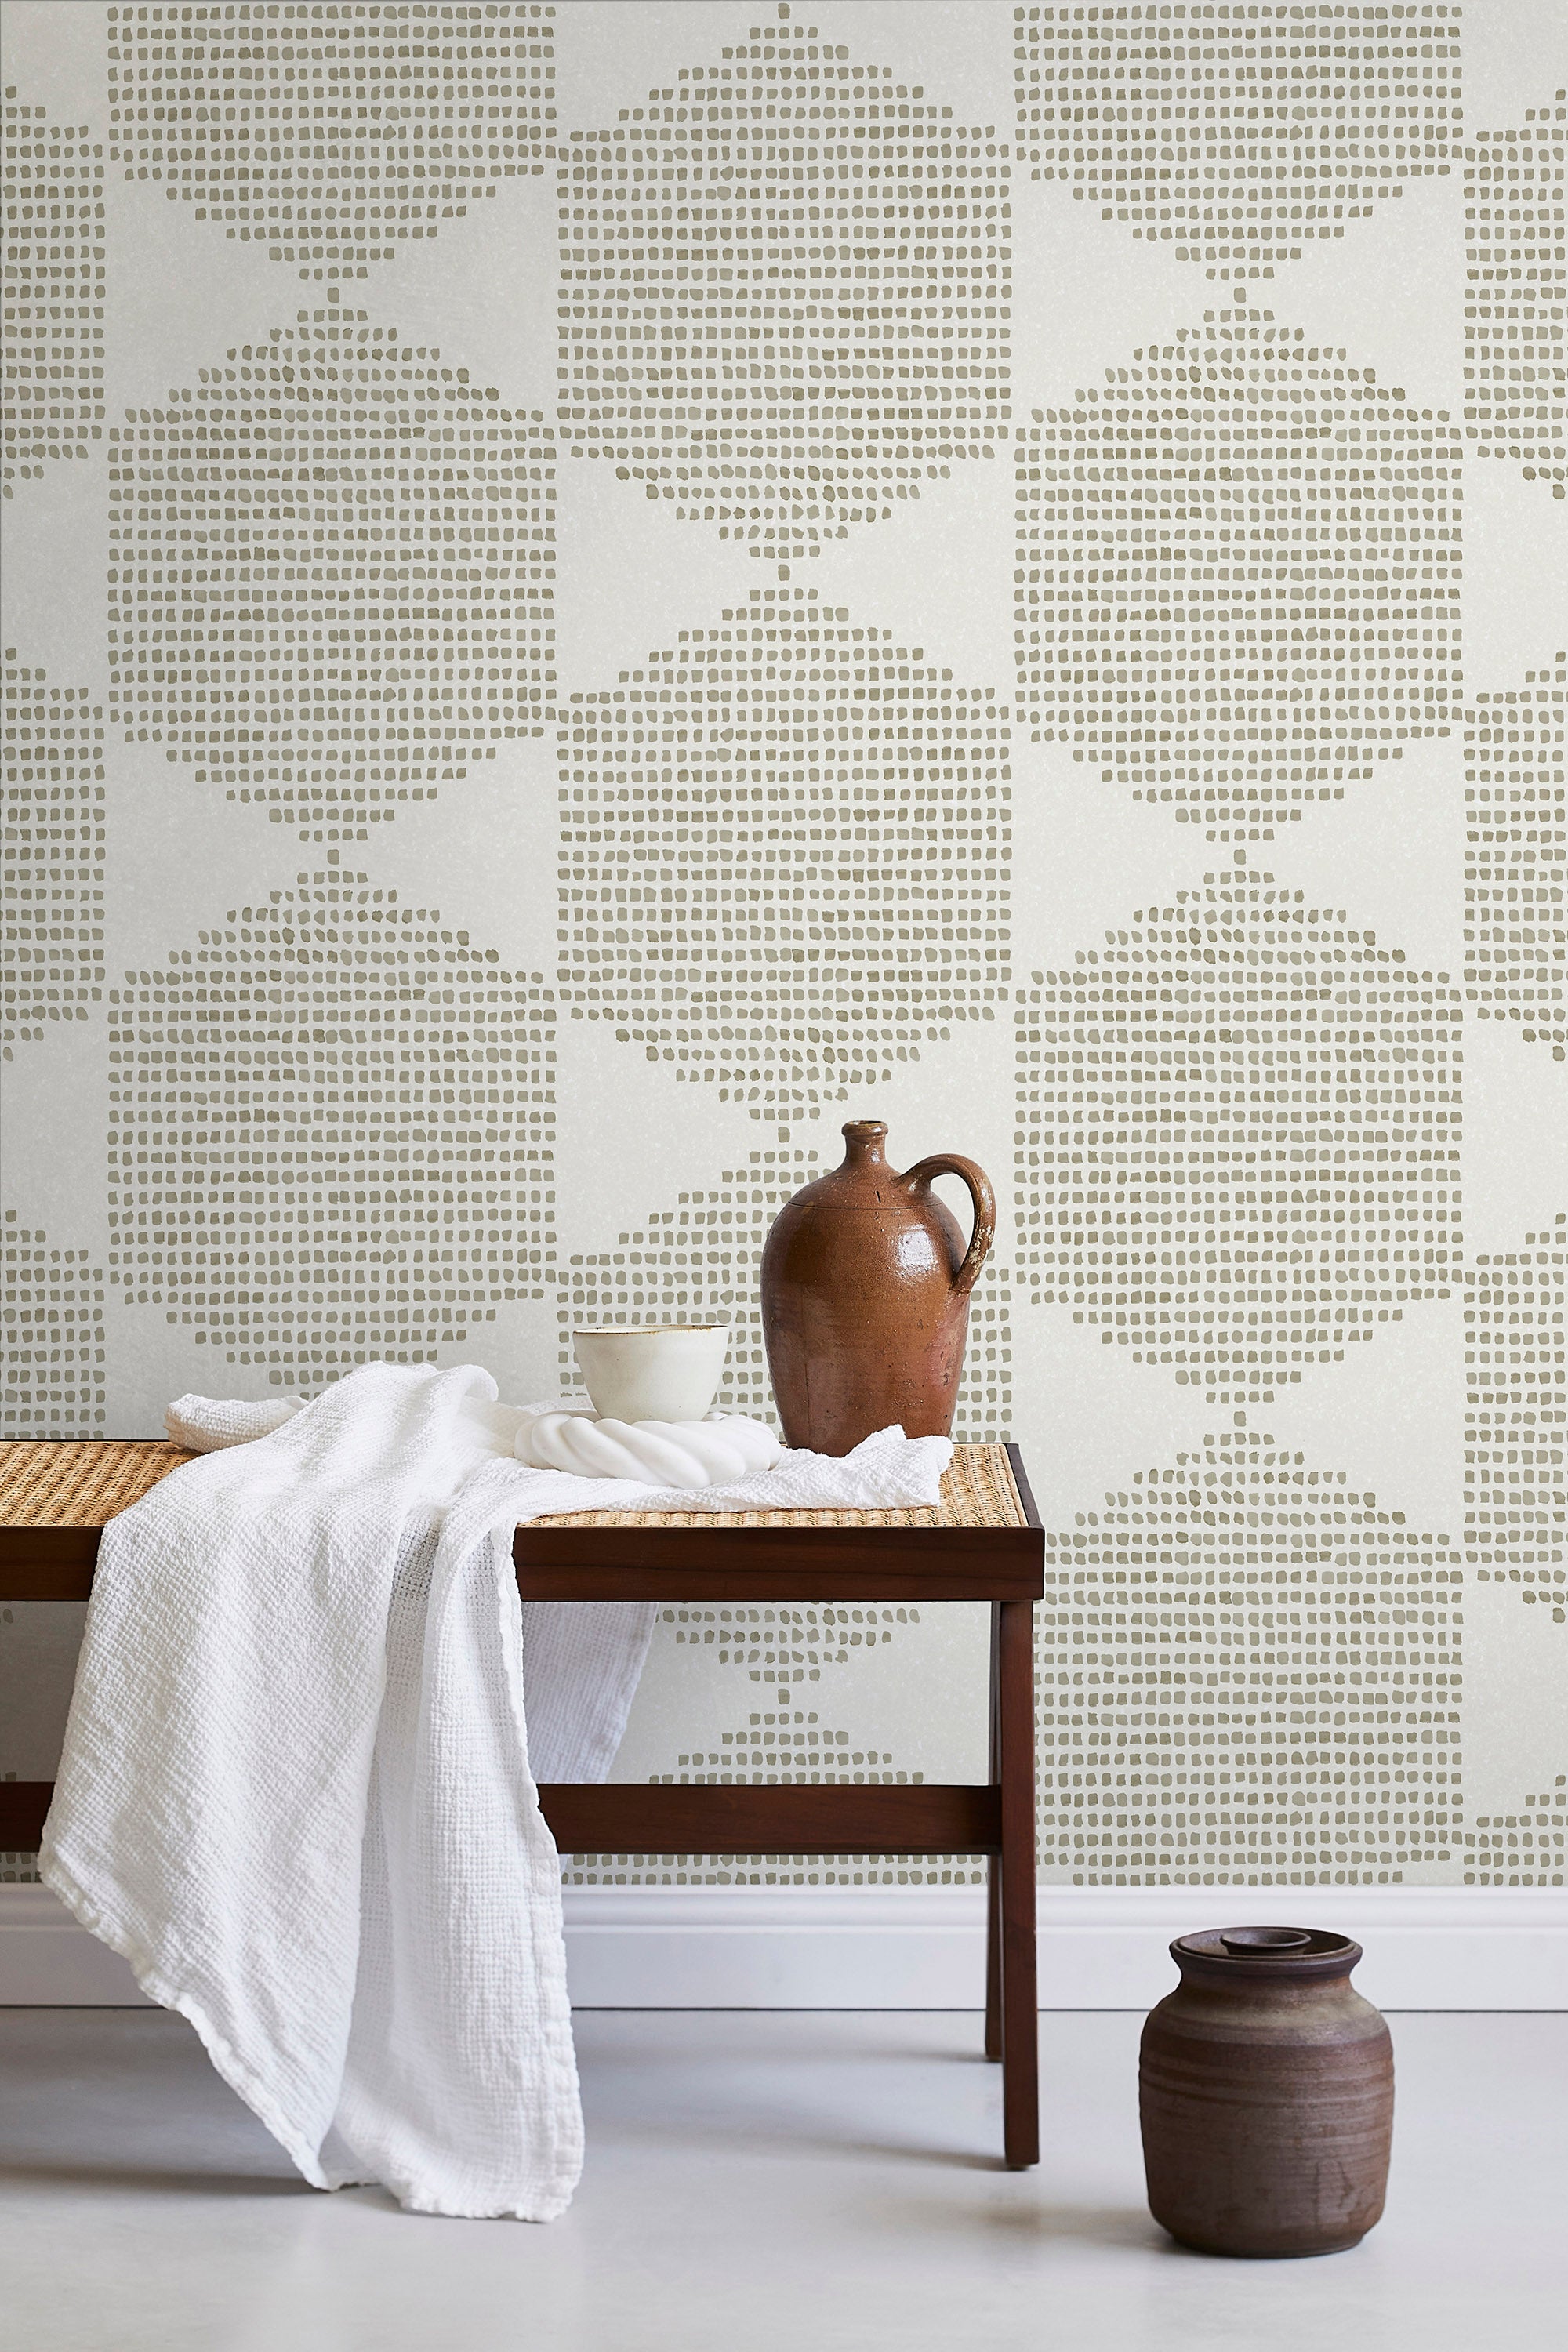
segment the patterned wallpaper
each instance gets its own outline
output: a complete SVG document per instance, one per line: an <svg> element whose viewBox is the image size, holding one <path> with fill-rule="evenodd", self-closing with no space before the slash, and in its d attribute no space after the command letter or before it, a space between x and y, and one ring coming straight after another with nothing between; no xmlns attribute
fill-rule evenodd
<svg viewBox="0 0 1568 2352"><path fill-rule="evenodd" d="M730 1399L771 1410L753 1294L763 1234L854 1114L888 1118L895 1158L963 1150L991 1169L1004 1216L973 1319L963 1432L1020 1438L1050 1532L1038 1650L1042 1866L1061 1884L1563 1885L1568 1830L1566 740L1568 677L1568 21L1558 0L12 0L4 25L4 1432L150 1433L172 1393L318 1387L364 1359L488 1362L519 1402L553 1388L581 1319L731 1318ZM973 1610L668 1608L617 1769L628 1778L978 1775L985 1627ZM0 1772L47 1777L57 1755L80 1613L16 1605L0 1625ZM624 1855L572 1867L584 1881L947 1882L969 1865Z"/></svg>

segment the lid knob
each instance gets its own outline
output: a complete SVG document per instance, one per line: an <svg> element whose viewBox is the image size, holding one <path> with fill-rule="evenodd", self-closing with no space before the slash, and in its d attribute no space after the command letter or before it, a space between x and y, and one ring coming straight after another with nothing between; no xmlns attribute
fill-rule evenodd
<svg viewBox="0 0 1568 2352"><path fill-rule="evenodd" d="M1280 1927L1247 1927L1221 1932L1220 1940L1226 1951L1241 1956L1262 1956L1301 1952L1311 1945L1312 1938L1308 1931Z"/></svg>

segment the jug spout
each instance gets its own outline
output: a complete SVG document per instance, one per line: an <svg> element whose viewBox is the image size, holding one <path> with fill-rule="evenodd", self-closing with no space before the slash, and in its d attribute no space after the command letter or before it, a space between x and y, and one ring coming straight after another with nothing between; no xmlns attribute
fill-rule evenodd
<svg viewBox="0 0 1568 2352"><path fill-rule="evenodd" d="M845 1166L880 1166L886 1164L884 1149L888 1131L887 1123L879 1120L846 1122L841 1129L847 1144Z"/></svg>

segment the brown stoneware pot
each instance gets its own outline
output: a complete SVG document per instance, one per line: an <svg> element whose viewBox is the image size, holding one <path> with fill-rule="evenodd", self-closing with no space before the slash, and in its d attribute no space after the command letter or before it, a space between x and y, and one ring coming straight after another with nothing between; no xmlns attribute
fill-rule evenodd
<svg viewBox="0 0 1568 2352"><path fill-rule="evenodd" d="M1176 2239L1202 2252L1241 2257L1291 2257L1339 2252L1357 2244L1383 2212L1392 2137L1394 2082L1391 2040L1383 2017L1349 1983L1362 1948L1347 1937L1324 1931L1253 1927L1189 1935L1170 1946L1182 1981L1145 2021L1140 2061L1141 2116L1149 2204L1155 2220Z"/></svg>
<svg viewBox="0 0 1568 2352"><path fill-rule="evenodd" d="M782 1209L767 1237L762 1262L763 1321L770 1373L787 1444L840 1457L872 1432L896 1423L910 1435L945 1434L951 1430L966 1338L970 1291L989 1250L994 1229L994 1202L988 1179L973 1162L953 1155L932 1155L900 1175L885 1159L886 1123L868 1119L844 1125L847 1154L841 1167L799 1192ZM973 1230L967 1247L956 1221L931 1189L933 1177L954 1173L968 1186L973 1204Z"/></svg>

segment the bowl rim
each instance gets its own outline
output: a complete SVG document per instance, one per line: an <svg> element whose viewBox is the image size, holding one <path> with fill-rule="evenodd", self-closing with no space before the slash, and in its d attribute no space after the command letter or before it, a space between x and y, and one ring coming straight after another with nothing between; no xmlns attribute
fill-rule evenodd
<svg viewBox="0 0 1568 2352"><path fill-rule="evenodd" d="M683 1333L698 1334L728 1333L731 1328L728 1323L674 1323L637 1326L605 1326L574 1327L573 1339L584 1337L647 1338Z"/></svg>

